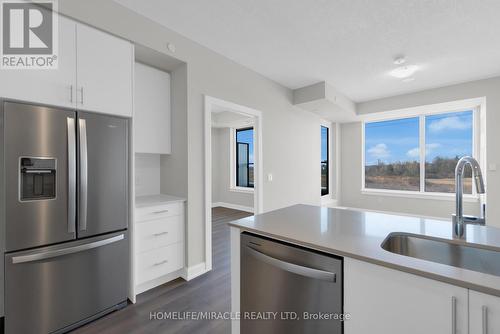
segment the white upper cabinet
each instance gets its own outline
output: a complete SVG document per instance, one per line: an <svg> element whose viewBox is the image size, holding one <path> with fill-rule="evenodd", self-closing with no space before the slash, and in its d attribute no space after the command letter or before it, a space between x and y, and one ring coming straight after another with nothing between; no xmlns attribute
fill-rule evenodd
<svg viewBox="0 0 500 334"><path fill-rule="evenodd" d="M170 75L166 72L139 63L135 63L135 72L134 79L135 83L134 92L134 142L135 152L145 153L166 154L171 154L171 120L170 87Z"/></svg>
<svg viewBox="0 0 500 334"><path fill-rule="evenodd" d="M469 290L469 315L470 317L469 322L470 334L489 334L500 333L500 298L495 296L488 295L471 290Z"/></svg>
<svg viewBox="0 0 500 334"><path fill-rule="evenodd" d="M76 104L76 23L60 15L59 20L59 36L58 69L0 69L0 97L31 102L73 108L75 108Z"/></svg>
<svg viewBox="0 0 500 334"><path fill-rule="evenodd" d="M133 72L134 61L133 52L133 45L129 42L85 25L77 23L63 16L59 16L58 63L58 69L24 69L0 70L0 97L30 102L130 117L132 116Z"/></svg>
<svg viewBox="0 0 500 334"><path fill-rule="evenodd" d="M444 333L467 334L468 330L468 290L463 288L356 260L344 258L344 292L345 312L349 313L351 318L345 322L345 334L379 334L394 333L417 334L440 334Z"/></svg>
<svg viewBox="0 0 500 334"><path fill-rule="evenodd" d="M105 33L85 25L77 24L77 77L78 81L77 94L77 108L79 109L129 117L132 117L132 93L133 45L129 42Z"/></svg>

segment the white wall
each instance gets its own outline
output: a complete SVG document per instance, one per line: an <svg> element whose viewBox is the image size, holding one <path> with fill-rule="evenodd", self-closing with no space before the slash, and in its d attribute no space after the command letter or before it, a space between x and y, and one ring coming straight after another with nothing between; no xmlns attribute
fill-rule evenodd
<svg viewBox="0 0 500 334"><path fill-rule="evenodd" d="M318 116L294 107L292 91L234 62L187 39L182 36L122 7L110 0L67 0L59 2L59 10L63 13L87 23L158 51L168 53L166 46L168 41L176 45L175 57L187 63L187 98L185 102L187 110L187 158L183 167L178 163L174 166L180 181L175 182L162 174L162 178L173 184L162 184L162 189L178 189L180 196L183 189L182 185L187 181L187 242L188 246L187 261L189 267L203 262L205 257L204 250L204 155L203 98L204 94L250 107L263 112L263 171L265 180L268 173L273 173L273 182L264 182L263 191L264 210L266 211L298 203L320 204L320 121ZM172 118L173 128L176 128L175 112L173 109ZM168 167L166 159L162 159L162 169ZM175 86L175 79L173 74L171 84ZM173 137L172 150L175 151L175 145Z"/></svg>
<svg viewBox="0 0 500 334"><path fill-rule="evenodd" d="M135 188L136 196L151 195L160 193L160 154L135 153Z"/></svg>
<svg viewBox="0 0 500 334"><path fill-rule="evenodd" d="M233 191L230 190L230 138L230 128L212 128L212 203L227 203L252 208L254 207L254 193L245 193Z"/></svg>
<svg viewBox="0 0 500 334"><path fill-rule="evenodd" d="M361 194L361 161L362 157L361 134L361 123L348 123L341 126L341 171L342 175L341 188L341 205L379 210L395 211L421 215L443 217L448 219L455 210L453 198L447 201L439 200L415 199L367 195ZM500 77L489 79L466 83L409 94L361 103L357 105L358 113L365 114L434 104L473 98L486 97L487 137L487 164L500 164L500 151L497 146L500 141L500 133L497 128L500 123ZM500 198L500 176L498 171L487 170L482 172L486 174L487 184L487 224L500 227L500 208L497 204ZM478 203L465 203L465 212L477 215L479 207Z"/></svg>

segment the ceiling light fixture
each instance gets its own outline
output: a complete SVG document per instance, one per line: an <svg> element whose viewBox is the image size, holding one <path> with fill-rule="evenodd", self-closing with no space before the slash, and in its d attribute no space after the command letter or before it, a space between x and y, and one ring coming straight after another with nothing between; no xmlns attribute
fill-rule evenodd
<svg viewBox="0 0 500 334"><path fill-rule="evenodd" d="M394 77L402 79L410 77L420 68L416 65L404 65L406 66L401 66L396 68L390 72L390 75Z"/></svg>
<svg viewBox="0 0 500 334"><path fill-rule="evenodd" d="M394 64L400 66L398 65L403 65L406 61L405 57L403 56L399 56L394 59Z"/></svg>

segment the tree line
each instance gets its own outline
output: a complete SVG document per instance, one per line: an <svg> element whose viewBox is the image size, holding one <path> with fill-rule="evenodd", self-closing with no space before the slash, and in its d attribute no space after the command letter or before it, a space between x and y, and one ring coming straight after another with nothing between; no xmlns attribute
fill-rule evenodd
<svg viewBox="0 0 500 334"><path fill-rule="evenodd" d="M371 165L365 166L365 176L391 176L414 177L418 177L420 174L420 163L417 161L401 161L390 163L384 163L383 161L379 160L376 165ZM454 178L455 167L458 161L461 157L457 156L453 158L448 158L437 156L430 162L426 162L425 169L426 178L433 179ZM466 178L471 176L471 169L466 167L465 174Z"/></svg>

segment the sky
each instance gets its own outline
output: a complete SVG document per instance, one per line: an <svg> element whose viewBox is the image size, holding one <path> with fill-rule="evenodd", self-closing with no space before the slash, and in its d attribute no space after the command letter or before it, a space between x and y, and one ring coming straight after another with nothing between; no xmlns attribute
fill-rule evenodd
<svg viewBox="0 0 500 334"><path fill-rule="evenodd" d="M321 161L325 161L327 160L328 146L327 147L328 139L328 128L323 126L321 128Z"/></svg>
<svg viewBox="0 0 500 334"><path fill-rule="evenodd" d="M237 132L237 142L244 143L248 143L249 145L249 161L250 163L254 163L254 155L253 134L253 129L254 128L246 130Z"/></svg>
<svg viewBox="0 0 500 334"><path fill-rule="evenodd" d="M419 161L419 117L389 121L366 123L365 132L365 165L374 165L380 160L386 163L391 163L399 161ZM457 156L472 155L472 149L473 111L468 111L425 116L425 131L426 161L430 162L437 156L453 158Z"/></svg>

